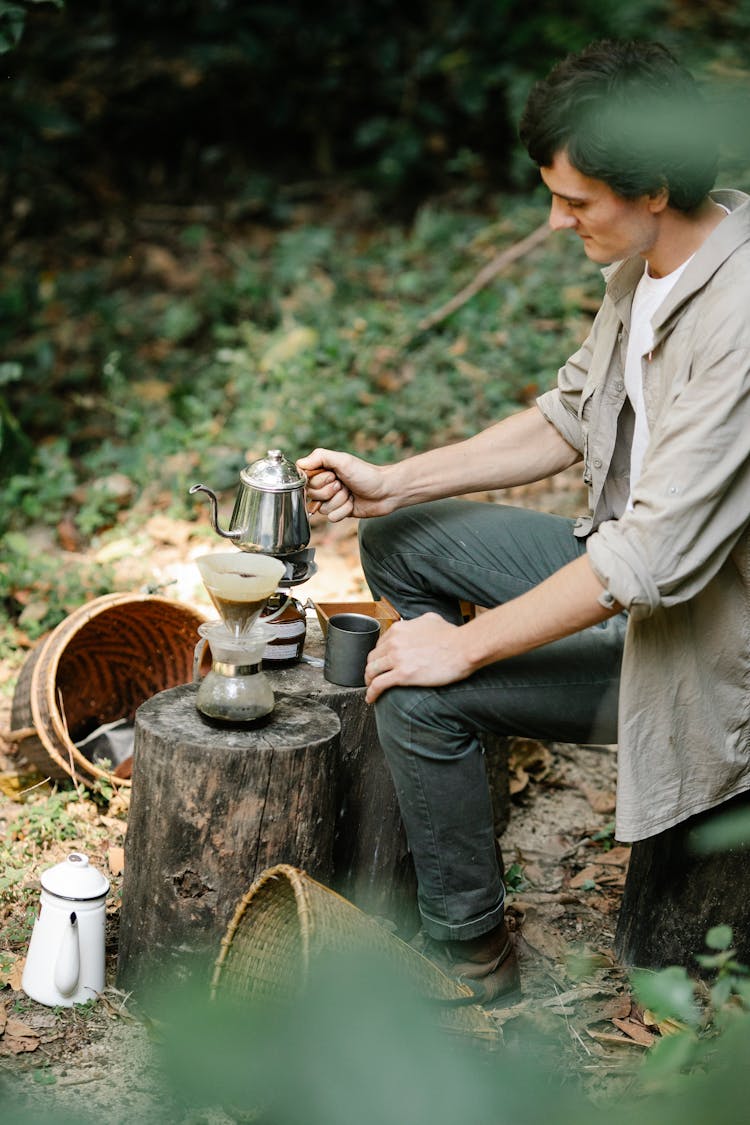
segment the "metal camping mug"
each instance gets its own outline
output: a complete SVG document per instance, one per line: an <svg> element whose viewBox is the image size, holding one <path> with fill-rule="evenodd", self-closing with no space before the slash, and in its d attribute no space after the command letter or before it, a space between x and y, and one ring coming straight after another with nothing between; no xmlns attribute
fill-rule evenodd
<svg viewBox="0 0 750 1125"><path fill-rule="evenodd" d="M324 675L325 679L338 685L351 687L364 686L364 673L368 655L378 642L380 630L380 623L368 615L356 613L333 614L328 623L324 665Z"/></svg>

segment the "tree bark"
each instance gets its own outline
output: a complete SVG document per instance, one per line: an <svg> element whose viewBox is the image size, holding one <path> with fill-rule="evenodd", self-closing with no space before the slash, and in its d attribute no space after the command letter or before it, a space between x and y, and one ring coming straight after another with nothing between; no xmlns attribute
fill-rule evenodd
<svg viewBox="0 0 750 1125"><path fill-rule="evenodd" d="M210 725L195 708L196 686L191 684L161 692L142 705L136 714L133 784L126 843L119 944L118 985L136 991L154 978L207 980L224 932L238 902L262 870L282 861L305 869L312 877L329 883L333 873L333 844L336 819L336 775L340 729L338 717L322 703L277 696L275 709L262 726L243 729Z"/></svg>
<svg viewBox="0 0 750 1125"><path fill-rule="evenodd" d="M705 951L705 935L712 926L724 924L732 927L738 959L746 964L750 963L750 852L746 846L705 855L695 851L697 831L715 816L736 809L747 809L750 816L750 796L744 794L706 813L701 814L651 838L633 844L614 943L617 955L625 964L656 969L670 965L680 965L694 972L699 971L695 956Z"/></svg>

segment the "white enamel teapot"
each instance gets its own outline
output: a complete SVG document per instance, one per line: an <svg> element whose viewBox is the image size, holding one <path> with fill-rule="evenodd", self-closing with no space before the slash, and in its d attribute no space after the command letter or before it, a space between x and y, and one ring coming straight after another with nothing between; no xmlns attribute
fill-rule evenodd
<svg viewBox="0 0 750 1125"><path fill-rule="evenodd" d="M62 862L42 873L40 881L42 887L39 913L34 925L22 977L22 988L29 997L46 1006L69 1006L95 999L105 986L105 899L110 887L108 879L90 864L87 856L74 851Z"/></svg>

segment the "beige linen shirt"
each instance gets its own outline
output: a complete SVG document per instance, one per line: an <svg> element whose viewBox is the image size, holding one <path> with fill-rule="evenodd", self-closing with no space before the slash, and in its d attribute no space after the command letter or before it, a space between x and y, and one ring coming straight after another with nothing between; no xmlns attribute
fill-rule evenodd
<svg viewBox="0 0 750 1125"><path fill-rule="evenodd" d="M620 686L616 836L625 841L644 839L750 788L750 198L739 191L716 191L712 196L731 211L701 246L653 318L654 347L643 360L643 387L650 437L630 511L626 511L633 415L625 394L624 371L632 296L644 265L640 256L605 269L606 293L588 339L559 371L557 387L536 400L541 412L582 455L591 512L577 523L576 534L586 537L591 566L604 585L603 604L619 603L630 612Z"/></svg>

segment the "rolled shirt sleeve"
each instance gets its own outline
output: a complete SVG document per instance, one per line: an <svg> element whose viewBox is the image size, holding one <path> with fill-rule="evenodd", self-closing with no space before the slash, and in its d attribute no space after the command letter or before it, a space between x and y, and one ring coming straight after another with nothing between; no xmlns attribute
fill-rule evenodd
<svg viewBox="0 0 750 1125"><path fill-rule="evenodd" d="M577 351L558 372L557 386L552 390L536 398L536 404L544 416L558 431L568 444L581 453L584 453L584 436L579 414L581 395L586 381L592 354L592 333Z"/></svg>
<svg viewBox="0 0 750 1125"><path fill-rule="evenodd" d="M654 425L641 476L633 494L633 508L617 520L604 521L587 541L590 563L609 595L638 618L648 616L658 608L685 602L703 589L725 562L750 518L750 346L737 340L736 322L711 325L709 344L694 351L691 372L678 389L672 389ZM730 347L719 348L717 341L730 339Z"/></svg>

